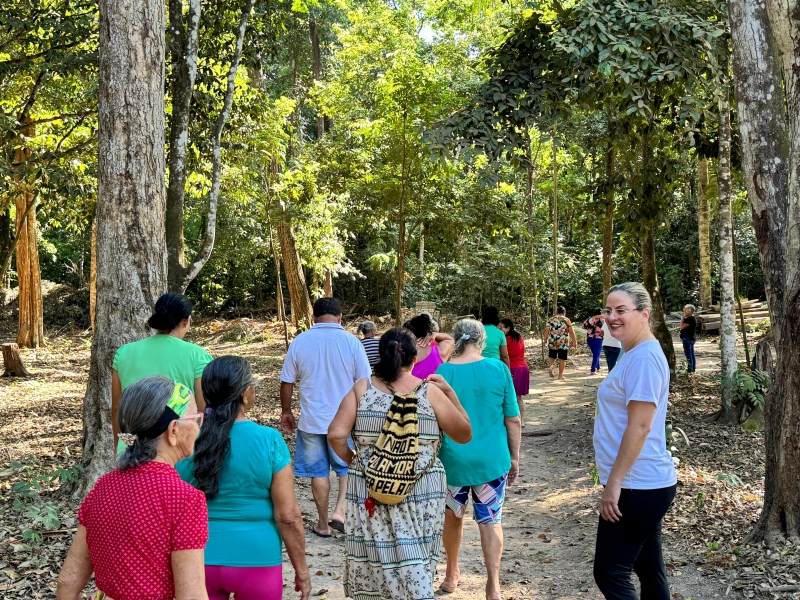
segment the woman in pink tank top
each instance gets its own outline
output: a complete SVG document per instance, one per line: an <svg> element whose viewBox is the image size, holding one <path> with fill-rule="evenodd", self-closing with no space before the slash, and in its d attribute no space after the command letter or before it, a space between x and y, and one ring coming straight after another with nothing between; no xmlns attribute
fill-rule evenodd
<svg viewBox="0 0 800 600"><path fill-rule="evenodd" d="M428 314L424 313L413 318L404 324L405 328L410 330L417 337L417 359L412 370L412 375L421 379L425 379L436 371L439 365L448 360L454 347L454 341L452 337L446 334L432 331L432 320Z"/></svg>

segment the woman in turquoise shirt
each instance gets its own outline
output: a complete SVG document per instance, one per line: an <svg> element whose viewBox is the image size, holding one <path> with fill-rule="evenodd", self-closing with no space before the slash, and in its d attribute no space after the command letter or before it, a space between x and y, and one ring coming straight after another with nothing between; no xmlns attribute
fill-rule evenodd
<svg viewBox="0 0 800 600"><path fill-rule="evenodd" d="M459 578L458 556L462 535L464 513L471 494L475 519L478 524L487 570L486 599L491 600L500 599L499 571L503 547L503 537L501 521L506 486L514 484L519 472L519 453L521 434L518 404L511 374L506 365L496 359L481 356L487 336L483 325L476 320L466 319L458 322L454 330L455 347L452 359L436 370L455 391L473 424L473 438L468 444L456 444L446 436L439 456L446 470L448 487L443 541L447 555L447 571L441 589L449 593L456 589Z"/></svg>
<svg viewBox="0 0 800 600"><path fill-rule="evenodd" d="M493 306L488 306L482 310L481 321L485 331L485 342L481 353L483 357L498 359L504 363L510 368L510 360L508 352L505 333L498 328L500 321L499 312L497 308Z"/></svg>
<svg viewBox="0 0 800 600"><path fill-rule="evenodd" d="M310 576L305 557L305 536L301 512L296 499L288 447L280 434L274 429L257 425L245 416L254 403L257 381L252 376L248 362L240 357L224 356L211 361L203 372L201 383L207 405L205 418L195 448L194 456L179 463L176 467L182 478L205 493L208 507L209 537L204 556L206 585L209 600L227 600L232 593L237 600L254 600L281 599L283 586L281 545L283 541L295 572L295 588L304 600L310 595Z"/></svg>

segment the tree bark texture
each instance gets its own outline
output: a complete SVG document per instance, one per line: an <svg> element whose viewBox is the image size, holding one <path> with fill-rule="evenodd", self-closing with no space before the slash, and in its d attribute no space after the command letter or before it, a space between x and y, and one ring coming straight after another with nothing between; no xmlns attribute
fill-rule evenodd
<svg viewBox="0 0 800 600"><path fill-rule="evenodd" d="M99 477L114 466L114 448L110 420L111 368L114 355L121 345L141 339L150 333L147 320L157 299L166 289L165 219L164 96L164 3L158 0L132 2L100 1L98 200L96 214L96 273L97 301L90 369L83 411L83 462L87 471L72 491L76 498L82 497Z"/></svg>
<svg viewBox="0 0 800 600"><path fill-rule="evenodd" d="M292 324L301 328L310 328L313 323L313 311L299 254L296 244L294 231L290 221L284 219L277 222L277 229L290 299Z"/></svg>
<svg viewBox="0 0 800 600"><path fill-rule="evenodd" d="M221 137L231 110L235 88L235 80L241 58L248 20L256 0L246 0L239 20L233 56L228 70L226 91L222 109L216 121L212 134L212 163L211 186L208 196L208 206L206 214L204 238L201 247L190 263L169 263L169 286L174 291L183 292L197 276L210 257L215 243L217 210L221 183L222 162L221 157ZM177 235L172 231L170 239L178 239ZM181 224L180 240L183 240L182 228ZM172 252L177 257L180 252Z"/></svg>
<svg viewBox="0 0 800 600"><path fill-rule="evenodd" d="M184 0L169 0L169 50L171 65L171 76L169 84L172 100L167 163L169 172L167 192L166 237L168 264L169 290L180 291L182 269L185 265L185 242L183 232L185 187L187 176L186 158L189 139L190 109L198 62L198 35L201 12L201 0L190 0L188 13L184 19Z"/></svg>
<svg viewBox="0 0 800 600"><path fill-rule="evenodd" d="M736 353L737 332L735 318L735 292L733 246L732 192L730 158L731 154L731 140L729 94L727 76L723 76L719 101L719 157L718 161L719 217L719 252L720 311L721 319L720 336L721 366L722 376L728 378L734 377L738 368ZM736 424L738 420L738 411L733 402L733 391L730 385L722 385L722 405L719 420L727 424Z"/></svg>
<svg viewBox="0 0 800 600"><path fill-rule="evenodd" d="M19 348L17 344L2 344L2 351L4 370L3 377L8 377L12 376L21 377L26 377L31 376L23 364L22 359L19 353Z"/></svg>
<svg viewBox="0 0 800 600"><path fill-rule="evenodd" d="M38 252L36 211L34 194L24 175L15 175L15 183L17 188L16 207L16 268L19 288L18 301L18 321L17 344L24 347L37 348L44 344L43 323L43 310L41 288L41 276ZM17 163L23 163L30 156L30 150L21 145L17 149L15 159ZM22 129L22 135L28 139L36 134L33 126L29 125Z"/></svg>
<svg viewBox="0 0 800 600"><path fill-rule="evenodd" d="M764 504L759 521L750 535L750 541L778 542L783 536L800 537L800 315L797 237L800 233L800 217L797 213L797 183L800 104L797 85L798 72L792 65L799 60L795 53L798 22L796 2L777 2L770 0L765 4L752 0L728 0L733 47L734 78L745 180L758 243L777 356L776 374L765 404L765 430L766 464ZM787 80L782 79L781 60Z"/></svg>
<svg viewBox="0 0 800 600"><path fill-rule="evenodd" d="M709 204L706 192L708 185L708 159L703 157L698 160L697 168L698 176L698 188L697 192L698 204L698 231L699 247L700 279L699 286L700 304L702 308L709 308L712 303L711 267L710 248L710 229Z"/></svg>
<svg viewBox="0 0 800 600"><path fill-rule="evenodd" d="M650 229L641 234L641 243L643 283L651 297L653 308L651 314L651 326L653 333L658 340L660 344L668 363L671 376L675 373L675 352L672 337L665 321L663 305L657 273L654 239L654 232Z"/></svg>
<svg viewBox="0 0 800 600"><path fill-rule="evenodd" d="M90 329L94 331L95 318L96 314L97 288L97 253L96 249L97 233L97 223L95 218L92 224L91 246L90 255L90 278L89 282L90 302Z"/></svg>

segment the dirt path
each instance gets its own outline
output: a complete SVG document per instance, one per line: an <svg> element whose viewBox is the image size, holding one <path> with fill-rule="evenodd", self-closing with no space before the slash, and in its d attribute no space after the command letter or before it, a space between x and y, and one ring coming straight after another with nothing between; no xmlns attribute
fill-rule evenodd
<svg viewBox="0 0 800 600"><path fill-rule="evenodd" d="M549 379L546 369L532 372L530 395L526 397L525 427L522 442L520 479L508 492L504 513L505 550L501 571L505 600L541 597L560 599L602 599L592 579L592 563L600 488L594 486L590 474L593 461L592 428L596 390L604 378L590 375L588 356L577 356L574 367L566 372L568 381L559 383ZM307 556L312 575L313 594L333 600L344 599L341 582L344 549L343 536L323 540L308 533L307 538ZM672 597L698 600L724 596L728 583L701 576L691 558L678 556L671 549L670 533L665 533L665 558L679 566L669 571ZM460 556L461 580L457 592L443 597L458 600L482 598L485 582L483 561L477 527L469 512ZM698 343L698 370L710 369L718 363L718 352L712 343ZM315 512L308 486L298 481L298 497L308 523ZM293 589L291 565L286 560L284 573L287 591ZM439 564L436 586L444 579L444 565Z"/></svg>

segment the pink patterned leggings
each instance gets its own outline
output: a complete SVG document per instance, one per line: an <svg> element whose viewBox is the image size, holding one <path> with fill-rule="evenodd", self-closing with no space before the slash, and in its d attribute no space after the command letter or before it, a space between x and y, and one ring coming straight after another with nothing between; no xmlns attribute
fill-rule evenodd
<svg viewBox="0 0 800 600"><path fill-rule="evenodd" d="M236 600L281 600L283 588L282 566L264 567L233 567L205 565L206 584L209 600L228 600L231 593Z"/></svg>

